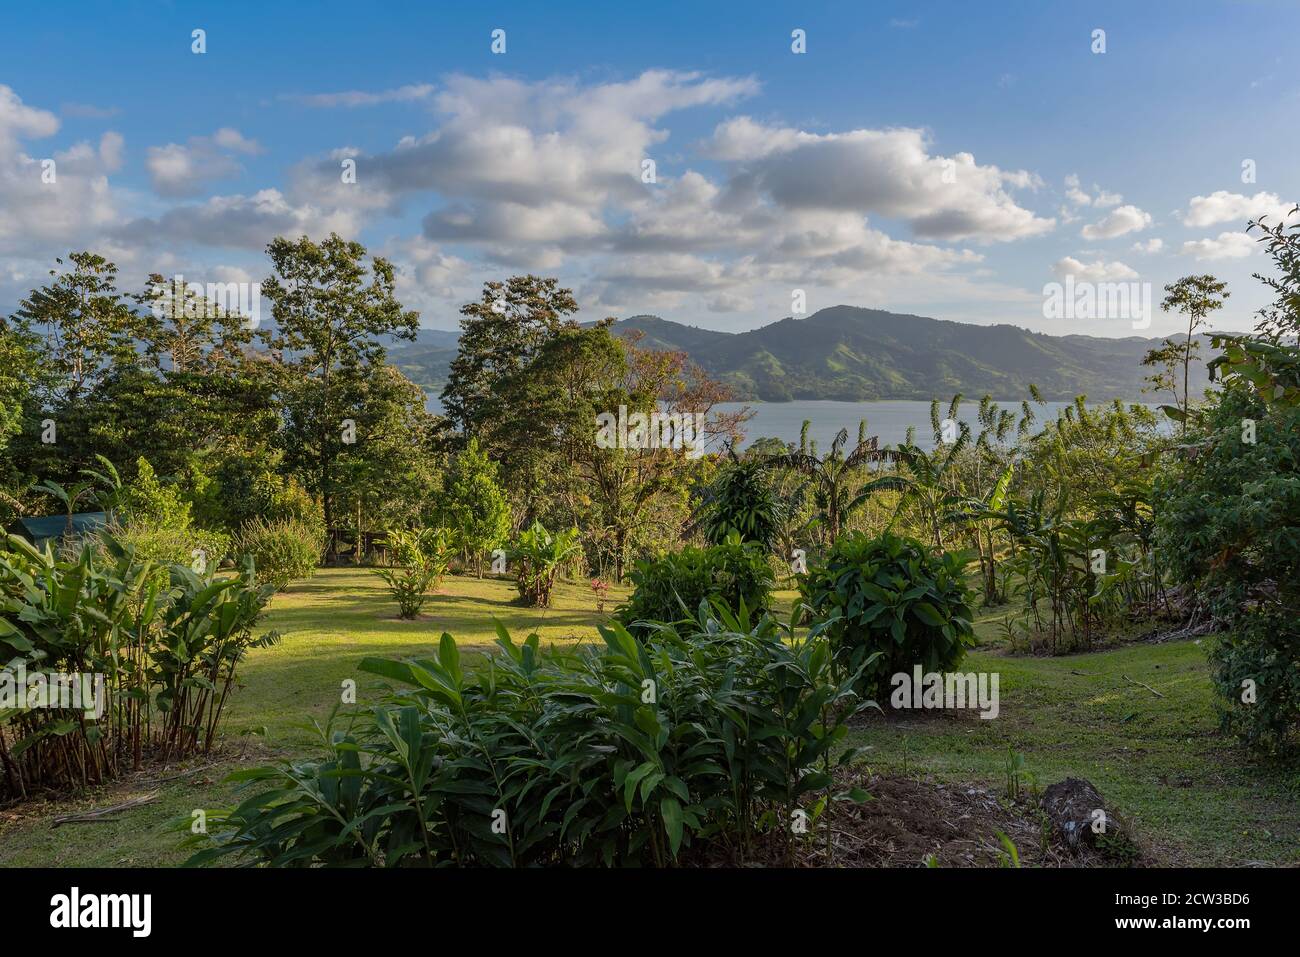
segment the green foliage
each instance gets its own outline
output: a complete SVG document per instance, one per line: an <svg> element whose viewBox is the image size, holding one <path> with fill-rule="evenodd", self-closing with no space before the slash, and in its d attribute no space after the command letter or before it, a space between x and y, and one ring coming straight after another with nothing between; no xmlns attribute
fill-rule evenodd
<svg viewBox="0 0 1300 957"><path fill-rule="evenodd" d="M450 533L441 528L430 528L420 532L396 530L387 533L386 539L395 567L376 569L376 574L384 580L399 606L399 617L409 620L417 618L430 590L436 588L448 570L452 550Z"/></svg>
<svg viewBox="0 0 1300 957"><path fill-rule="evenodd" d="M644 634L649 627L645 622L669 622L694 618L702 604L720 603L728 608L760 615L768 609L775 581L763 547L744 541L733 530L722 543L704 548L689 546L656 559L638 561L629 575L634 587L632 596L617 612L617 619L637 634Z"/></svg>
<svg viewBox="0 0 1300 957"><path fill-rule="evenodd" d="M444 633L436 658L407 661L365 659L361 668L405 687L343 728L332 723L322 731L323 757L235 774L259 789L234 809L208 812L209 834L188 837L197 865L233 855L246 862L280 866L666 866L712 846L742 861L765 831L790 848L791 814L801 808L864 797L831 792L831 759L845 737L847 719L867 705L852 692L853 675L837 677L825 638L796 638L769 617L754 623L721 610L658 630L643 644L617 624L602 630L605 648L542 652L535 634L519 645L498 625L498 651L485 668L466 674L454 638Z"/></svg>
<svg viewBox="0 0 1300 957"><path fill-rule="evenodd" d="M859 474L865 466L892 458L892 454L879 450L878 437L865 438L865 426L862 426L858 444L846 455L844 450L848 437L847 429L841 429L837 434L828 453L823 457L817 458L815 445L762 460L762 468L791 469L807 477L812 488L817 522L828 545L839 537L852 513L869 499L874 483L855 491L855 483L860 480Z"/></svg>
<svg viewBox="0 0 1300 957"><path fill-rule="evenodd" d="M800 581L801 600L810 610L814 622L822 623L839 666L848 671L862 670L863 694L883 695L893 674L910 672L918 663L927 673L952 671L976 642L961 558L951 554L935 554L919 541L889 533L873 538L856 531L837 539L822 563L812 566Z"/></svg>
<svg viewBox="0 0 1300 957"><path fill-rule="evenodd" d="M231 554L233 537L223 532L197 528L155 525L133 519L129 524L112 526L111 535L124 546L131 548L139 559L152 562L158 566L157 572L165 581L168 565L186 565L199 574L218 569Z"/></svg>
<svg viewBox="0 0 1300 957"><path fill-rule="evenodd" d="M210 472L195 472L189 476L194 517L203 525L236 530L255 520L289 519L323 527L323 518L320 506L294 477L277 470L283 467L276 455L264 450L258 455L231 455L219 457Z"/></svg>
<svg viewBox="0 0 1300 957"><path fill-rule="evenodd" d="M499 547L506 541L510 527L510 504L500 484L498 467L479 446L477 440L471 438L465 448L454 456L443 478L442 493L438 503L438 514L441 522L456 533L458 546L464 555L472 555L474 566L481 569L483 555Z"/></svg>
<svg viewBox="0 0 1300 957"><path fill-rule="evenodd" d="M325 542L324 530L317 524L292 518L284 518L268 520L259 518L247 523L234 538L233 549L239 556L249 556L253 559L258 581L273 585L275 591L282 591L293 581L309 577L320 564Z"/></svg>
<svg viewBox="0 0 1300 957"><path fill-rule="evenodd" d="M712 486L703 516L703 533L706 540L715 545L722 544L734 530L742 541L755 543L768 550L776 540L781 509L762 473L760 463L751 461L743 463L737 462L725 469Z"/></svg>
<svg viewBox="0 0 1300 957"><path fill-rule="evenodd" d="M553 586L564 563L580 553L577 528L571 528L552 534L537 520L531 526L520 533L511 552L511 561L516 565L516 580L521 602L525 605L543 607L549 606Z"/></svg>
<svg viewBox="0 0 1300 957"><path fill-rule="evenodd" d="M154 748L169 760L211 748L239 663L248 649L275 642L275 633L254 638L253 629L273 590L254 585L249 565L230 578L196 574L184 565L169 566L166 581L160 581L153 564L136 556L131 548L106 535L101 543L85 542L76 557L61 558L10 535L0 554L0 657L14 673L20 664L29 675L104 676L103 697L93 704L84 698L79 709L28 698L20 707L0 712L0 795L21 796L43 788L62 789L103 782L140 763L143 751Z"/></svg>
<svg viewBox="0 0 1300 957"><path fill-rule="evenodd" d="M124 522L173 529L187 529L191 524L190 506L175 485L161 483L147 458L141 457L137 459L135 478L123 486L118 503L118 518Z"/></svg>
<svg viewBox="0 0 1300 957"><path fill-rule="evenodd" d="M1251 386L1232 384L1203 413L1188 436L1196 443L1158 482L1155 495L1162 505L1157 517L1156 547L1169 563L1174 580L1190 585L1225 627L1220 638L1209 646L1215 681L1225 707L1224 724L1254 747L1281 750L1294 748L1300 735L1300 407L1280 405L1270 411Z"/></svg>
<svg viewBox="0 0 1300 957"><path fill-rule="evenodd" d="M395 271L383 257L372 257L367 266L365 246L332 234L319 244L304 236L295 240L277 237L266 248L275 272L260 287L271 305L274 332L267 337L268 345L285 358L279 370L286 415L282 439L287 464L305 479L310 491L320 496L326 529L334 528L334 505L346 478L339 459L365 456L344 441L342 421L353 419L358 446L368 440L356 408L369 406L374 392L386 393L384 380L389 378L381 336L415 339L419 313L404 309L395 295ZM392 409L386 395L380 405Z"/></svg>

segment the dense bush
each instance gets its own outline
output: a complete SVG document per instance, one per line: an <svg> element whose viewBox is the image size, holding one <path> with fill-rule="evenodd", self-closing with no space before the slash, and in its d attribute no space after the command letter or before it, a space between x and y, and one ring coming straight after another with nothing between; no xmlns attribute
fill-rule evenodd
<svg viewBox="0 0 1300 957"><path fill-rule="evenodd" d="M240 773L262 789L230 811L208 811L208 834L191 836L195 865L228 855L276 866L489 866L669 864L708 843L742 859L760 833L771 831L789 846L796 808L814 822L840 799L864 799L862 792L831 794L832 753L847 731L843 721L865 705L851 691L852 676L837 678L825 640L816 636L788 641L788 630L766 617L757 626L722 611L676 627L664 627L643 644L618 625L602 629L605 648L541 651L535 633L520 646L498 625L500 651L472 675L464 674L454 639L444 634L436 659L403 662L367 658L361 668L408 686L343 729L326 727L321 758Z"/></svg>
<svg viewBox="0 0 1300 957"><path fill-rule="evenodd" d="M429 591L436 588L448 570L452 549L452 535L443 528L430 528L420 532L396 530L387 534L387 544L395 567L377 569L376 573L384 580L399 606L399 617L412 620L417 617L426 600Z"/></svg>
<svg viewBox="0 0 1300 957"><path fill-rule="evenodd" d="M154 566L106 534L102 549L87 541L74 559L60 558L11 535L0 553L0 660L7 666L0 681L23 694L14 710L0 710L0 797L19 796L47 788L61 789L101 783L129 768L138 768L146 750L155 750L170 760L211 748L239 663L248 649L276 641L275 633L254 637L253 629L273 591L254 585L250 566L233 576L195 575L186 564L169 567L167 583L160 583ZM82 685L81 708L73 698L31 697L34 677L45 687ZM95 675L103 675L102 694L92 703L83 693L93 690Z"/></svg>
<svg viewBox="0 0 1300 957"><path fill-rule="evenodd" d="M736 463L723 471L710 488L708 498L703 508L702 529L706 539L714 545L723 544L732 532L738 533L742 541L752 542L769 549L775 541L781 514L781 507L772 492L758 462Z"/></svg>
<svg viewBox="0 0 1300 957"><path fill-rule="evenodd" d="M231 553L232 537L222 532L198 528L157 525L132 519L125 525L113 524L110 529L113 538L134 551L138 559L154 562L163 581L167 580L167 566L177 564L188 566L199 575L217 569Z"/></svg>
<svg viewBox="0 0 1300 957"><path fill-rule="evenodd" d="M743 543L734 530L722 544L701 548L689 546L651 561L638 561L628 575L635 588L627 604L618 610L617 618L627 627L638 633L645 632L640 621L676 621L693 617L702 602L718 600L736 611L743 607L750 612L761 613L767 610L774 578L763 547L752 543Z"/></svg>
<svg viewBox="0 0 1300 957"><path fill-rule="evenodd" d="M1271 410L1257 394L1240 384L1225 390L1206 409L1188 435L1189 451L1157 481L1156 498L1161 504L1157 517L1156 544L1176 581L1190 585L1224 627L1219 637L1208 645L1216 686L1225 705L1224 724L1247 742L1264 749L1282 750L1296 745L1300 731L1300 405L1278 404Z"/></svg>
<svg viewBox="0 0 1300 957"><path fill-rule="evenodd" d="M465 448L454 457L442 479L442 491L438 501L437 519L440 524L455 532L455 543L466 565L481 573L483 557L506 542L510 527L510 505L508 497L500 484L499 467L480 449L477 441L471 437Z"/></svg>
<svg viewBox="0 0 1300 957"><path fill-rule="evenodd" d="M233 547L237 555L253 557L258 580L273 584L276 591L282 591L293 581L309 577L319 565L325 544L325 535L322 527L309 521L291 518L268 520L258 518L247 523L236 536Z"/></svg>
<svg viewBox="0 0 1300 957"><path fill-rule="evenodd" d="M537 520L530 527L520 533L511 552L516 571L516 581L521 603L530 606L549 607L553 588L563 564L581 553L576 527L552 534Z"/></svg>
<svg viewBox="0 0 1300 957"><path fill-rule="evenodd" d="M862 665L863 694L880 695L888 688L890 676L921 665L926 672L952 671L975 641L962 563L955 555L934 553L920 541L887 533L875 538L855 531L836 539L823 562L813 566L800 580L801 597L815 621L823 622L833 653L842 667L856 672Z"/></svg>

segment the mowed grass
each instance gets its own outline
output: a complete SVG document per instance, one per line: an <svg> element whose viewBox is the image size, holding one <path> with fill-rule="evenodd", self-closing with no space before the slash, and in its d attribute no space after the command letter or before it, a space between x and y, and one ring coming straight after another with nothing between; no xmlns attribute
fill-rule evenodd
<svg viewBox="0 0 1300 957"><path fill-rule="evenodd" d="M1086 777L1159 848L1166 863L1218 864L1289 863L1300 861L1300 785L1295 774L1255 766L1231 740L1218 734L1204 652L1190 641L1157 645L1132 645L1093 654L1056 658L1013 658L992 647L969 656L962 670L999 672L1001 712L997 720L981 720L972 713L864 719L854 727L851 743L869 745L866 760L874 769L1000 786L1008 747L1021 754L1041 787L1067 776ZM242 792L222 780L234 767L311 753L310 718L323 722L340 699L346 679L356 680L358 702L372 700L381 683L356 669L366 656L412 657L431 653L444 631L454 635L471 666L495 641L494 618L520 639L535 630L546 645L599 641L594 596L584 581L559 583L551 609L521 608L511 581L451 576L417 622L401 622L382 582L366 570L328 569L276 596L264 627L282 632L282 644L253 652L242 668L242 686L230 702L221 756L190 763L201 769L189 777L166 779L182 770L152 768L127 781L55 803L32 802L0 812L0 866L135 866L180 864L186 857L172 823L197 809L232 804ZM157 800L104 822L49 827L53 816L113 804L157 790ZM977 626L983 638L993 642L992 614ZM613 588L606 609L612 609L627 591ZM787 612L794 594L779 592L779 605ZM1123 677L1159 690L1163 699Z"/></svg>
<svg viewBox="0 0 1300 957"><path fill-rule="evenodd" d="M402 621L384 583L369 570L325 569L308 581L295 584L275 598L264 627L282 633L281 644L252 653L242 673L244 687L231 704L227 733L264 732L267 743L276 746L298 746L312 737L302 726L314 717L323 723L333 706L341 701L344 680L356 680L357 702L364 703L384 682L357 670L365 657L418 657L433 654L444 631L455 637L469 667L495 644L497 620L519 640L536 631L545 646L600 641L596 628L627 592L614 587L606 600L606 615L597 615L595 596L585 581L557 583L550 609L525 608L515 603L517 592L512 580L449 576L426 604L418 621Z"/></svg>

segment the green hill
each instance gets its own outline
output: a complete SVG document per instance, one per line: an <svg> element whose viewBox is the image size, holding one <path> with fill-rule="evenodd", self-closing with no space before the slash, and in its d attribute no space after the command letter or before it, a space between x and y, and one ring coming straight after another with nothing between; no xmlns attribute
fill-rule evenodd
<svg viewBox="0 0 1300 957"><path fill-rule="evenodd" d="M984 326L840 305L800 318L787 318L745 333L731 333L702 329L646 314L615 322L615 334L640 333L643 347L683 351L710 374L731 386L737 399L773 401L816 400L932 399L960 392L970 397L990 394L1003 400L1025 397L1030 383L1038 385L1045 398L1067 400L1084 393L1093 401L1143 399L1143 355L1160 340L1140 337L1108 338L1078 335L1052 336L1005 324ZM434 393L441 390L456 349L445 332L434 342L393 346L389 359L410 377ZM1202 391L1208 380L1203 363L1196 363L1192 371L1193 392ZM1210 354L1206 341L1201 354Z"/></svg>

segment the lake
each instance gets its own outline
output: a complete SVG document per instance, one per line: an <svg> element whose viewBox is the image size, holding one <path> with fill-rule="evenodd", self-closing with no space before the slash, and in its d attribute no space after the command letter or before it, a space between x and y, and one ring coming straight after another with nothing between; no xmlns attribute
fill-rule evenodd
<svg viewBox="0 0 1300 957"><path fill-rule="evenodd" d="M825 454L840 428L848 429L850 449L856 443L858 423L864 417L867 421L867 436L879 436L881 446L894 445L904 441L909 427L915 427L915 442L925 450L934 446L929 416L930 402L914 400L882 400L858 402L823 400L798 400L789 402L743 402L721 403L714 407L719 411L731 411L748 407L756 413L746 424L742 448L759 438L774 437L788 443L798 443L803 420L810 420L809 438L816 441L819 454ZM1040 430L1044 422L1054 420L1060 410L1073 403L1052 401L1041 404L1030 403L1036 417L1035 431ZM967 401L962 404L958 417L978 433L978 401ZM1020 400L998 401L1001 407L1011 410L1018 422L1020 415ZM441 411L436 396L430 395L427 400L430 411ZM947 413L947 401L940 404L940 416Z"/></svg>
<svg viewBox="0 0 1300 957"><path fill-rule="evenodd" d="M816 441L819 454L825 454L841 427L849 432L848 449L856 444L859 420L867 419L867 436L879 436L881 446L892 445L905 441L908 428L915 427L915 441L920 448L929 449L934 445L929 402L910 400L886 400L855 402L820 400L804 400L778 403L761 402L723 403L715 407L720 410L735 410L748 406L756 413L745 425L746 437L742 447L759 438L774 437L789 443L798 443L803 420L810 420L809 438ZM1040 405L1030 402L1035 415L1035 431L1040 430L1044 421L1054 421L1059 411L1072 403L1054 400ZM958 417L978 435L978 401L965 401L960 408ZM1009 409L1019 421L1021 413L1020 400L998 402L1001 408ZM948 402L940 402L940 415L946 417Z"/></svg>

